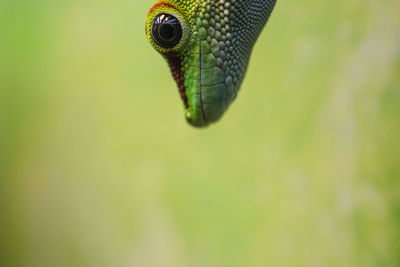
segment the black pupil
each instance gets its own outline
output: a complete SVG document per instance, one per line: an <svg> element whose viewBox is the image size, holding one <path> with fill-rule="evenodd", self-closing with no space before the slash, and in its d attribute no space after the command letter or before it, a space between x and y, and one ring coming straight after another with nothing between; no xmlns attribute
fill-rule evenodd
<svg viewBox="0 0 400 267"><path fill-rule="evenodd" d="M158 15L153 21L151 31L153 39L158 45L164 48L172 48L176 46L180 41L182 37L182 30L181 25L178 19L172 15L163 13Z"/></svg>
<svg viewBox="0 0 400 267"><path fill-rule="evenodd" d="M160 35L163 39L168 40L172 38L173 38L174 34L174 27L169 24L165 24L160 27Z"/></svg>

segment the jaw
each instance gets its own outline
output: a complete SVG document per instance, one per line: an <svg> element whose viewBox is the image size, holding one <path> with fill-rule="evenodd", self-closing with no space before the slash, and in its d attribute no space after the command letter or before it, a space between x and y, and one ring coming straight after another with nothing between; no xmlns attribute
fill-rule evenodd
<svg viewBox="0 0 400 267"><path fill-rule="evenodd" d="M210 124L219 120L222 116L231 101L232 97L228 90L230 78L225 75L223 66L212 53L210 44L204 41L194 39L191 43L184 56L177 57L168 59L172 74L176 82L186 110L186 118L189 124L196 127L206 127Z"/></svg>
<svg viewBox="0 0 400 267"><path fill-rule="evenodd" d="M189 106L187 110L187 121L192 125L198 127L205 127L212 123L217 122L222 116L225 111L227 106L225 97L226 93L226 88L223 83L208 85L204 85L199 82L202 80L192 80L192 87L188 88L194 91L188 93L188 100Z"/></svg>

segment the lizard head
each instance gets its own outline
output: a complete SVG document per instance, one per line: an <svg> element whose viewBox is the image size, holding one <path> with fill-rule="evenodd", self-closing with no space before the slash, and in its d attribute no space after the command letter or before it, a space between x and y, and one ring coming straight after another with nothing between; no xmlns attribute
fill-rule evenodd
<svg viewBox="0 0 400 267"><path fill-rule="evenodd" d="M151 45L165 58L169 65L173 76L177 84L185 109L186 120L195 127L204 127L219 120L235 98L245 75L253 46L268 18L275 0L162 0L154 4L150 10L146 22L146 35Z"/></svg>

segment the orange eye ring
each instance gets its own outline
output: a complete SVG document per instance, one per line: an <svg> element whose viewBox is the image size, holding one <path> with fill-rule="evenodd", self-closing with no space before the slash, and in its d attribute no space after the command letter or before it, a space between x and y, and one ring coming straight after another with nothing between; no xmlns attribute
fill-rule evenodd
<svg viewBox="0 0 400 267"><path fill-rule="evenodd" d="M164 55L176 55L182 52L187 46L192 35L191 28L188 22L188 19L185 12L176 7L170 5L166 5L163 1L152 7L146 20L146 25L145 29L147 38L152 46L160 53Z"/></svg>

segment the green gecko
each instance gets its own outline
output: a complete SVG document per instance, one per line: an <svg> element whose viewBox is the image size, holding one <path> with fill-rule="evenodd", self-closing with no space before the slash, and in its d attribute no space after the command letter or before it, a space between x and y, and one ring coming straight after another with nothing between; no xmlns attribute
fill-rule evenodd
<svg viewBox="0 0 400 267"><path fill-rule="evenodd" d="M219 120L236 97L246 72L252 49L268 19L275 5L276 0L160 0L151 7L146 22L146 36L153 47L164 56L169 65L185 107L186 120L194 127L205 127Z"/></svg>

